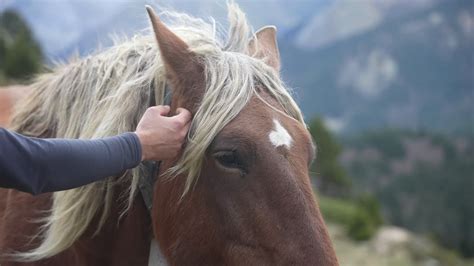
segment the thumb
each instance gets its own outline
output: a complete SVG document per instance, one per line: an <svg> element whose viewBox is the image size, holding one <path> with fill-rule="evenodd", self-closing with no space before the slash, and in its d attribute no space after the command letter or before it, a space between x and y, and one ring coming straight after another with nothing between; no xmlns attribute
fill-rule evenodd
<svg viewBox="0 0 474 266"><path fill-rule="evenodd" d="M188 123L191 119L192 117L191 113L186 109L182 108L177 108L175 117L176 117L181 120L184 124Z"/></svg>
<svg viewBox="0 0 474 266"><path fill-rule="evenodd" d="M180 114L184 112L190 112L185 109L180 107L179 107L176 109L176 114Z"/></svg>
<svg viewBox="0 0 474 266"><path fill-rule="evenodd" d="M169 114L170 110L170 106L166 105L157 105L159 106L150 107L152 108L157 112L158 112L160 116L165 116Z"/></svg>

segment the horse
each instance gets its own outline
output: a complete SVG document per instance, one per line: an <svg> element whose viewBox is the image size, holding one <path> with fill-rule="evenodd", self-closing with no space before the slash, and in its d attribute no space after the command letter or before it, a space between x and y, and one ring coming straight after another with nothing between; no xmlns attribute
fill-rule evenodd
<svg viewBox="0 0 474 266"><path fill-rule="evenodd" d="M18 85L16 86L11 86L3 88L0 88L0 127L7 127L10 121L9 121L12 115L15 106L18 101L25 97L29 90L27 86L22 86Z"/></svg>
<svg viewBox="0 0 474 266"><path fill-rule="evenodd" d="M300 110L280 77L280 61L275 27L267 26L254 33L238 5L230 1L228 5L229 27L226 39L214 23L184 14L164 10L158 18L151 7L147 7L152 30L118 42L106 49L57 67L51 72L39 76L31 86L31 93L20 103L10 125L13 130L29 136L71 138L97 138L134 130L142 114L151 105L165 103L165 92L170 91L172 114L179 106L188 109L194 115L182 154L171 160L162 161L158 170L153 175L151 206L146 205L146 197L139 187L152 171L143 165L122 174L75 189L33 196L13 190L2 190L0 194L0 265L157 265L161 262L165 265L339 265L310 181L308 167L315 156L315 148Z"/></svg>

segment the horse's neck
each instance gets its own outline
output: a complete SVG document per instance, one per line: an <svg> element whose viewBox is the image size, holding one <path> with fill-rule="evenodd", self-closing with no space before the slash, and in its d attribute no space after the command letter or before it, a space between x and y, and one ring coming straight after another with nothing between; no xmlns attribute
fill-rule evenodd
<svg viewBox="0 0 474 266"><path fill-rule="evenodd" d="M86 234L77 241L72 248L72 252L86 258L92 258L93 261L87 261L88 265L98 263L98 265L141 265L145 266L148 265L149 250L152 236L153 236L150 217L146 208L141 198L138 195L127 213L120 217L120 213L121 207L118 200L114 201L109 217L99 233L92 238L91 235L94 231L97 224L93 222Z"/></svg>

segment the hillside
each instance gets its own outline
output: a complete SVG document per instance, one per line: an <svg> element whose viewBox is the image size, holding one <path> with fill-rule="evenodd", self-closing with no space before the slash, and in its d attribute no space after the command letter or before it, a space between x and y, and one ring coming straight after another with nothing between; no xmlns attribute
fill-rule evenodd
<svg viewBox="0 0 474 266"><path fill-rule="evenodd" d="M339 158L352 178L355 191L372 193L379 199L386 222L407 228L420 233L432 236L445 246L458 250L466 256L474 256L474 201L474 138L470 137L446 137L430 133L395 130L374 131L350 138L345 141L345 149Z"/></svg>
<svg viewBox="0 0 474 266"><path fill-rule="evenodd" d="M432 130L445 133L474 132L474 80L472 74L474 70L474 14L473 2L468 0L445 1L426 9L405 13L383 21L373 28L350 37L315 49L301 49L289 40L283 40L280 47L283 60L283 75L291 86L296 88L301 105L306 117L310 118L317 114L326 117L332 129L346 134L357 132L369 128L395 127Z"/></svg>
<svg viewBox="0 0 474 266"><path fill-rule="evenodd" d="M380 1L296 1L289 5L283 0L269 1L238 1L256 29L266 24L278 25L280 46L283 63L283 77L291 87L295 88L297 98L306 117L310 119L317 115L326 118L331 128L346 135L363 131L368 128L396 127L433 130L445 133L474 133L474 82L472 74L474 70L474 3L468 0ZM148 1L143 0L112 5L105 2L84 3L75 1L52 1L47 5L31 0L19 1L6 1L2 6L20 11L32 26L36 36L44 48L48 62L68 59L75 51L85 55L97 48L99 43L106 46L111 44L111 34L116 33L130 36L148 25L143 7ZM164 0L160 5L202 17L215 16L218 22L225 24L225 1L208 0L196 2L183 0L171 1Z"/></svg>
<svg viewBox="0 0 474 266"><path fill-rule="evenodd" d="M339 262L341 266L426 266L430 265L449 266L466 266L473 265L474 261L470 260L462 259L452 251L446 250L440 247L430 240L400 228L391 226L384 226L380 228L375 237L368 241L360 242L355 241L348 238L342 227L335 223L329 222L327 225L329 230L330 236L333 242Z"/></svg>

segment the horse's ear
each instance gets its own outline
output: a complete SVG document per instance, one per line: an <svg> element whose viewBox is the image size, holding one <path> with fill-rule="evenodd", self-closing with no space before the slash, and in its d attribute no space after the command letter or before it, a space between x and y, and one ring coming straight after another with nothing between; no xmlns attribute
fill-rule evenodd
<svg viewBox="0 0 474 266"><path fill-rule="evenodd" d="M254 38L250 40L248 49L251 56L264 60L268 65L272 67L278 72L280 71L280 57L279 52L276 35L277 30L275 26L265 26L256 32Z"/></svg>
<svg viewBox="0 0 474 266"><path fill-rule="evenodd" d="M168 80L171 84L173 88L173 99L180 99L178 106L187 108L192 111L196 104L195 101L202 95L203 87L198 84L204 84L203 72L203 68L198 59L197 55L191 51L186 43L179 37L175 34L165 25L161 21L150 6L145 6L150 18L154 33L158 44Z"/></svg>

